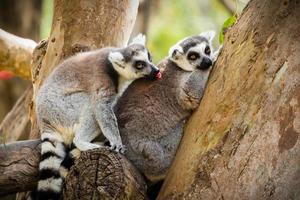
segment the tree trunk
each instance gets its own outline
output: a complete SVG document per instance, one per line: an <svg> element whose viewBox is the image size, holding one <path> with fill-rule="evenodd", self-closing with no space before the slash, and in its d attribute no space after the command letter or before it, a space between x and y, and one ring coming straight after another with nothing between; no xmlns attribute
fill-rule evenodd
<svg viewBox="0 0 300 200"><path fill-rule="evenodd" d="M162 188L158 199L300 199L300 143L299 139L300 127L300 54L300 0L283 1L279 0L253 0L249 4L238 21L226 34L224 48L213 70L204 96L200 106L188 122L184 135L175 159Z"/></svg>

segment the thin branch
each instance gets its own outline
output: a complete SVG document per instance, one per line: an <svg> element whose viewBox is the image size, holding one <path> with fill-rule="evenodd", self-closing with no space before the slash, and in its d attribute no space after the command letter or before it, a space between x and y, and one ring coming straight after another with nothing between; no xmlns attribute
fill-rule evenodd
<svg viewBox="0 0 300 200"><path fill-rule="evenodd" d="M31 71L30 73L32 54L34 47L35 49L36 44L33 40L21 38L9 33L4 31L0 29L0 70L6 70L11 71L18 76L19 76L26 79L31 79Z"/></svg>

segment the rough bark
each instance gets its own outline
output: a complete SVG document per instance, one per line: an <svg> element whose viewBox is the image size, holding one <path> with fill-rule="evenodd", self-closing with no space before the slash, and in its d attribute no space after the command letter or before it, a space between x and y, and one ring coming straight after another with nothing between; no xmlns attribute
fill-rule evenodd
<svg viewBox="0 0 300 200"><path fill-rule="evenodd" d="M138 199L146 199L146 186L143 179L136 169L123 155L115 153L108 149L104 148L83 152L69 173L66 179L66 184L64 190L64 199ZM31 190L35 188L38 180L38 165L40 157L40 140L29 140L0 146L0 175L0 195L5 195L16 192Z"/></svg>
<svg viewBox="0 0 300 200"><path fill-rule="evenodd" d="M35 187L38 180L38 163L40 156L40 140L30 140L32 141L17 142L12 145L8 144L9 145L0 145L0 196L21 191L25 191L33 189Z"/></svg>
<svg viewBox="0 0 300 200"><path fill-rule="evenodd" d="M206 91L199 108L188 122L184 135L175 159L166 179L158 199L300 199L300 143L299 139L300 127L300 34L300 2L296 0L287 1L275 0L254 0L249 3L238 21L226 34L224 48L212 72Z"/></svg>
<svg viewBox="0 0 300 200"><path fill-rule="evenodd" d="M6 32L0 29L0 70L6 70L11 71L15 74L23 78L30 79L31 77L30 71L32 54L34 48L35 48L36 44L33 40L21 38Z"/></svg>

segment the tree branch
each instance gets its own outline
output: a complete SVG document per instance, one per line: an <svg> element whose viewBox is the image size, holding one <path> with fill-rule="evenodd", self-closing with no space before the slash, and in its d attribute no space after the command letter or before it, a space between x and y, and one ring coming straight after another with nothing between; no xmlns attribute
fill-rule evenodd
<svg viewBox="0 0 300 200"><path fill-rule="evenodd" d="M0 70L6 70L11 71L18 76L19 76L26 79L31 79L31 73L30 73L32 53L34 48L35 48L36 44L33 40L21 38L9 33L4 31L0 29Z"/></svg>
<svg viewBox="0 0 300 200"><path fill-rule="evenodd" d="M40 140L31 140L27 141L18 142L6 145L0 145L0 195L4 195L21 191L25 191L33 189L35 187L38 180L38 166L40 155Z"/></svg>
<svg viewBox="0 0 300 200"><path fill-rule="evenodd" d="M64 189L64 199L92 199L92 197L105 197L109 199L146 199L146 185L142 177L133 165L122 155L114 152L106 148L102 148L83 152L67 176L66 185ZM38 165L40 157L40 140L30 140L26 141L18 142L0 146L0 195L4 195L12 193L31 190L35 188L38 180Z"/></svg>
<svg viewBox="0 0 300 200"><path fill-rule="evenodd" d="M11 110L5 117L1 123L0 126L0 139L1 143L10 142L16 141L20 139L20 137L30 131L28 127L30 127L30 122L29 118L28 111L29 110L28 105L31 99L33 90L32 91L32 86L28 87L15 104Z"/></svg>

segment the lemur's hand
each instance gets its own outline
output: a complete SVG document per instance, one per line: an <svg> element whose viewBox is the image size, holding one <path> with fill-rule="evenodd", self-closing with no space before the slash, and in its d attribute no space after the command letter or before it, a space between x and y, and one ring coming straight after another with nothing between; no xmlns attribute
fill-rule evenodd
<svg viewBox="0 0 300 200"><path fill-rule="evenodd" d="M110 148L112 150L116 152L124 154L125 150L126 152L126 147L125 146L121 144L117 144L111 143Z"/></svg>

